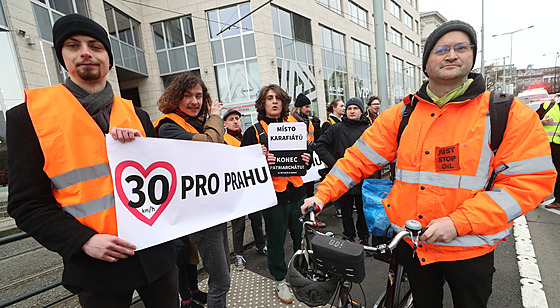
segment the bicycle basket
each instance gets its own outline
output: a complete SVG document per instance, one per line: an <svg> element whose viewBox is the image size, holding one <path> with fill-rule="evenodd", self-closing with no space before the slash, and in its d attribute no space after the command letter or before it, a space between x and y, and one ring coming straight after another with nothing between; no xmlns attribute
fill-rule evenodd
<svg viewBox="0 0 560 308"><path fill-rule="evenodd" d="M324 272L341 279L347 280L354 283L361 283L365 277L364 255L364 249L362 245L332 237L329 237L317 234L312 238L311 243L315 256L318 268Z"/></svg>
<svg viewBox="0 0 560 308"><path fill-rule="evenodd" d="M304 254L300 249L289 261L286 279L290 284L294 294L297 299L308 306L313 307L321 306L327 304L337 288L337 281L334 279L326 276L323 272L315 270L316 271L309 270ZM312 250L308 250L308 254L310 259L310 263L315 263L315 258Z"/></svg>

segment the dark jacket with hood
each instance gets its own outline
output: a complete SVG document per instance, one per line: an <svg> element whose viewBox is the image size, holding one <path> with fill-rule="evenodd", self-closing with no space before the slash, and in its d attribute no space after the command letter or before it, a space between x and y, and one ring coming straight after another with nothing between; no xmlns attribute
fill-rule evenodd
<svg viewBox="0 0 560 308"><path fill-rule="evenodd" d="M333 125L323 133L321 137L316 142L316 148L315 150L323 162L327 165L329 169L332 168L338 159L343 157L346 149L350 147L359 139L362 134L370 125L368 118L362 114L359 120L348 119L345 114L342 118L342 122ZM352 188L348 193L353 194L361 194L361 182Z"/></svg>

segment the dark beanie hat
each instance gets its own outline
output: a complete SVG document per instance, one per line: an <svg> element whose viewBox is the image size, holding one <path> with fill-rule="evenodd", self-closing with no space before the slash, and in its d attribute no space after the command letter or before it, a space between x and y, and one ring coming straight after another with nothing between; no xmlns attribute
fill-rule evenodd
<svg viewBox="0 0 560 308"><path fill-rule="evenodd" d="M461 31L467 34L471 42L474 46L473 51L473 68L476 60L477 48L477 38L475 29L469 24L465 22L458 20L452 20L446 22L442 24L438 27L430 34L426 40L424 47L422 66L423 72L427 75L425 71L428 58L435 45L440 38L447 33L451 31Z"/></svg>
<svg viewBox="0 0 560 308"><path fill-rule="evenodd" d="M348 100L346 104L346 108L348 108L348 106L353 105L357 106L361 111L362 113L364 112L364 108L363 103L360 98L354 97Z"/></svg>
<svg viewBox="0 0 560 308"><path fill-rule="evenodd" d="M52 29L54 46L58 60L65 69L66 68L62 54L62 49L64 41L73 35L77 35L77 34L90 36L103 44L109 56L110 69L113 65L113 57L109 40L108 35L104 28L93 20L78 14L69 14L58 19L54 24Z"/></svg>
<svg viewBox="0 0 560 308"><path fill-rule="evenodd" d="M302 107L311 104L311 102L307 96L302 93L300 93L297 97L294 106L297 107Z"/></svg>
<svg viewBox="0 0 560 308"><path fill-rule="evenodd" d="M241 114L238 110L232 109L227 109L223 116L223 121L225 121L228 116L232 114L236 114L240 116L241 116Z"/></svg>

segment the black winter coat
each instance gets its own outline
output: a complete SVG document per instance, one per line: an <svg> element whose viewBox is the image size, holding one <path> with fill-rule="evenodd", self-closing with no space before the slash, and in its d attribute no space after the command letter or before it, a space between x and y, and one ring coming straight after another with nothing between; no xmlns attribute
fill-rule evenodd
<svg viewBox="0 0 560 308"><path fill-rule="evenodd" d="M349 119L344 115L341 123L337 123L333 125L323 133L321 137L316 142L316 152L324 163L330 168L332 168L338 159L342 158L346 149L352 146L361 136L364 131L370 126L370 122L365 115L362 115L359 120L353 120ZM355 195L356 194L361 194L361 182L352 188L348 193Z"/></svg>

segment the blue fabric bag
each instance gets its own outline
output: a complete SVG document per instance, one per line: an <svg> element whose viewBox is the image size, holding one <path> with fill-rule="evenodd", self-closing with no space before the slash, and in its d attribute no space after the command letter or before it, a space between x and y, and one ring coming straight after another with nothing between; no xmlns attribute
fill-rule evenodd
<svg viewBox="0 0 560 308"><path fill-rule="evenodd" d="M365 179L362 187L363 201L363 205L366 222L370 233L374 236L383 236L386 228L391 225L386 213L381 201L387 197L393 185L393 181L378 179ZM390 227L387 237L392 237L392 230Z"/></svg>

